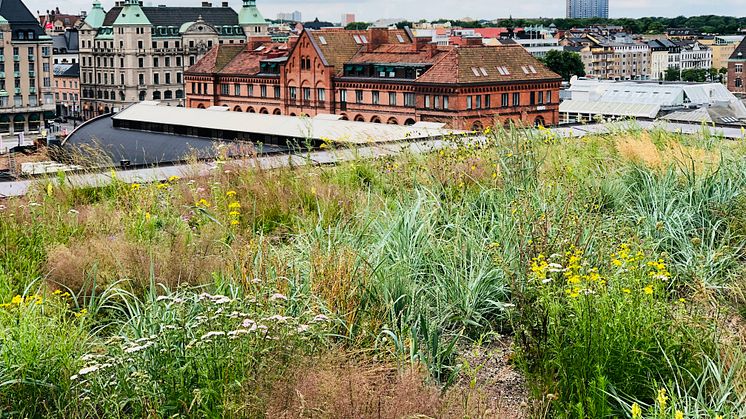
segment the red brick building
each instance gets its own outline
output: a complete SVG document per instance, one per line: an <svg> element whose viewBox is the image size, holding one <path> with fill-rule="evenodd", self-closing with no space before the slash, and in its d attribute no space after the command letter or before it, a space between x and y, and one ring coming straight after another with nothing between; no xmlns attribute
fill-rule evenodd
<svg viewBox="0 0 746 419"><path fill-rule="evenodd" d="M429 38L414 38L408 30L373 29L366 31L349 31L337 29L324 29L316 31L306 31L289 47L270 43L242 46L218 45L185 73L188 107L226 106L235 111L255 112L293 115L340 114L343 119L396 124L413 124L420 121L442 122L453 128L474 129L511 122L525 124L557 124L560 77L547 69L519 45L484 46L478 37L460 46L438 46L429 42Z"/></svg>
<svg viewBox="0 0 746 419"><path fill-rule="evenodd" d="M746 66L746 39L744 39L736 48L735 50L728 60L728 83L727 81L728 89L732 92L738 94L746 95L746 73L744 69Z"/></svg>

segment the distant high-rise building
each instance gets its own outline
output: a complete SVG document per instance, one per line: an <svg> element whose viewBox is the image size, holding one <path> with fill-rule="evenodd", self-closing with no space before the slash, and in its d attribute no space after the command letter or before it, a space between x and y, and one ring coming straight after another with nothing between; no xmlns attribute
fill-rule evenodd
<svg viewBox="0 0 746 419"><path fill-rule="evenodd" d="M282 12L277 14L277 20L286 21L298 22L302 21L302 16L301 12L296 10L297 11L289 12Z"/></svg>
<svg viewBox="0 0 746 419"><path fill-rule="evenodd" d="M609 0L566 0L566 18L608 18L609 5Z"/></svg>
<svg viewBox="0 0 746 419"><path fill-rule="evenodd" d="M344 13L346 14L342 14L341 21L341 26L344 27L351 23L355 22L356 21L356 17L354 13Z"/></svg>

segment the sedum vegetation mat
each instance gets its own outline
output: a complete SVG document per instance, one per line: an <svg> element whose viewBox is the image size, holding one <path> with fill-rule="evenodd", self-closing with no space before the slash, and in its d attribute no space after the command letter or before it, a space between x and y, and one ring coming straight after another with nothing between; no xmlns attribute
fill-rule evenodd
<svg viewBox="0 0 746 419"><path fill-rule="evenodd" d="M139 185L115 181L97 188L72 188L62 175L44 182L28 197L0 202L0 417L116 418L121 417L383 417L746 418L746 282L744 278L746 231L746 146L702 133L697 136L629 130L579 140L554 138L549 131L486 131L486 141L472 144L456 138L443 150L321 167L248 170L222 160L211 176ZM492 359L472 355L497 343L508 343L501 368L515 370L524 378L508 385L524 387L522 399L508 398L511 388L496 390L481 378L499 374Z"/></svg>

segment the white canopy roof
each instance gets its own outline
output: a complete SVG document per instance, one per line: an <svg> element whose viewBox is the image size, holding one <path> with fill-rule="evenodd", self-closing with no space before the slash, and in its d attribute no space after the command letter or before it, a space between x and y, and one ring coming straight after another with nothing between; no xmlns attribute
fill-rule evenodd
<svg viewBox="0 0 746 419"><path fill-rule="evenodd" d="M353 144L360 144L389 142L445 136L464 132L444 128L444 124L420 123L409 126L346 121L339 120L339 115L320 115L313 118L237 112L229 111L222 106L215 109L203 109L163 106L152 100L132 105L112 117L115 120L127 120L141 122L240 132L300 139L311 139Z"/></svg>

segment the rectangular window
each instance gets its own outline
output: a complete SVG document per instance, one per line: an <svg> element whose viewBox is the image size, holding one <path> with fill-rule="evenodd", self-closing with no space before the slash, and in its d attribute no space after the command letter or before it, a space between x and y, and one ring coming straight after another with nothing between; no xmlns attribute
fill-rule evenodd
<svg viewBox="0 0 746 419"><path fill-rule="evenodd" d="M504 107L508 107L509 105L509 94L507 93L502 93L501 96L501 106Z"/></svg>
<svg viewBox="0 0 746 419"><path fill-rule="evenodd" d="M380 103L380 92L378 91L372 91L372 104L377 105Z"/></svg>
<svg viewBox="0 0 746 419"><path fill-rule="evenodd" d="M537 92L537 103L540 105L542 105L544 101L543 92L544 91L541 91Z"/></svg>
<svg viewBox="0 0 746 419"><path fill-rule="evenodd" d="M397 105L396 94L395 92L389 92L389 106L395 106Z"/></svg>
<svg viewBox="0 0 746 419"><path fill-rule="evenodd" d="M317 101L319 102L323 102L326 100L325 97L325 89L323 88L317 88Z"/></svg>
<svg viewBox="0 0 746 419"><path fill-rule="evenodd" d="M481 109L482 107L482 97L479 95L477 95L476 98L476 109Z"/></svg>
<svg viewBox="0 0 746 419"><path fill-rule="evenodd" d="M138 73L138 83L139 85L143 85L145 84L144 79L144 74L140 73L139 75Z"/></svg>
<svg viewBox="0 0 746 419"><path fill-rule="evenodd" d="M293 101L297 99L297 88L295 87L289 87L289 99Z"/></svg>
<svg viewBox="0 0 746 419"><path fill-rule="evenodd" d="M241 94L241 85L239 84L234 84L234 95L236 96L240 96Z"/></svg>
<svg viewBox="0 0 746 419"><path fill-rule="evenodd" d="M143 68L144 66L144 58L140 57L139 59L138 57L138 66L139 68Z"/></svg>
<svg viewBox="0 0 746 419"><path fill-rule="evenodd" d="M311 100L311 88L307 87L304 87L302 90L303 100L307 102Z"/></svg>
<svg viewBox="0 0 746 419"><path fill-rule="evenodd" d="M262 98L266 98L267 96L267 86L265 85L260 85L260 95Z"/></svg>
<svg viewBox="0 0 746 419"><path fill-rule="evenodd" d="M153 67L159 67L159 58L157 57L153 57Z"/></svg>
<svg viewBox="0 0 746 419"><path fill-rule="evenodd" d="M466 105L466 109L472 109L472 96L467 96Z"/></svg>
<svg viewBox="0 0 746 419"><path fill-rule="evenodd" d="M404 105L408 107L415 107L416 103L415 102L415 94L413 93L404 93Z"/></svg>
<svg viewBox="0 0 746 419"><path fill-rule="evenodd" d="M424 105L425 108L430 108L431 102L431 96L429 95L425 95L424 100L425 100Z"/></svg>
<svg viewBox="0 0 746 419"><path fill-rule="evenodd" d="M171 66L170 57L165 57L164 62L165 60L165 67L169 67Z"/></svg>
<svg viewBox="0 0 746 419"><path fill-rule="evenodd" d="M443 96L443 109L449 109L449 97L447 96Z"/></svg>
<svg viewBox="0 0 746 419"><path fill-rule="evenodd" d="M156 84L160 84L159 73L154 73L153 76L153 83Z"/></svg>
<svg viewBox="0 0 746 419"><path fill-rule="evenodd" d="M536 102L536 95L534 91L532 91L531 93L530 91L530 96L529 103L530 105L534 105Z"/></svg>
<svg viewBox="0 0 746 419"><path fill-rule="evenodd" d="M222 84L221 85L221 94L224 95L228 95L229 93L229 85L224 83Z"/></svg>
<svg viewBox="0 0 746 419"><path fill-rule="evenodd" d="M254 95L254 86L253 84L249 84L248 86L248 90L247 94L250 98L251 97Z"/></svg>
<svg viewBox="0 0 746 419"><path fill-rule="evenodd" d="M436 109L440 109L440 96L436 95L434 97L434 108Z"/></svg>
<svg viewBox="0 0 746 419"><path fill-rule="evenodd" d="M548 104L550 104L552 99L551 98L551 91L546 91L545 94L545 102Z"/></svg>
<svg viewBox="0 0 746 419"><path fill-rule="evenodd" d="M489 95L485 95L484 98L484 106L486 109L490 109L491 107L491 96Z"/></svg>
<svg viewBox="0 0 746 419"><path fill-rule="evenodd" d="M281 90L280 86L274 86L274 97L276 98L280 98L281 94Z"/></svg>
<svg viewBox="0 0 746 419"><path fill-rule="evenodd" d="M340 102L342 103L346 103L347 101L347 91L345 90L340 90Z"/></svg>
<svg viewBox="0 0 746 419"><path fill-rule="evenodd" d="M743 64L735 64L735 72L738 73L742 73L743 71Z"/></svg>
<svg viewBox="0 0 746 419"><path fill-rule="evenodd" d="M520 93L518 92L514 92L513 95L512 102L512 106L515 107L520 106Z"/></svg>

